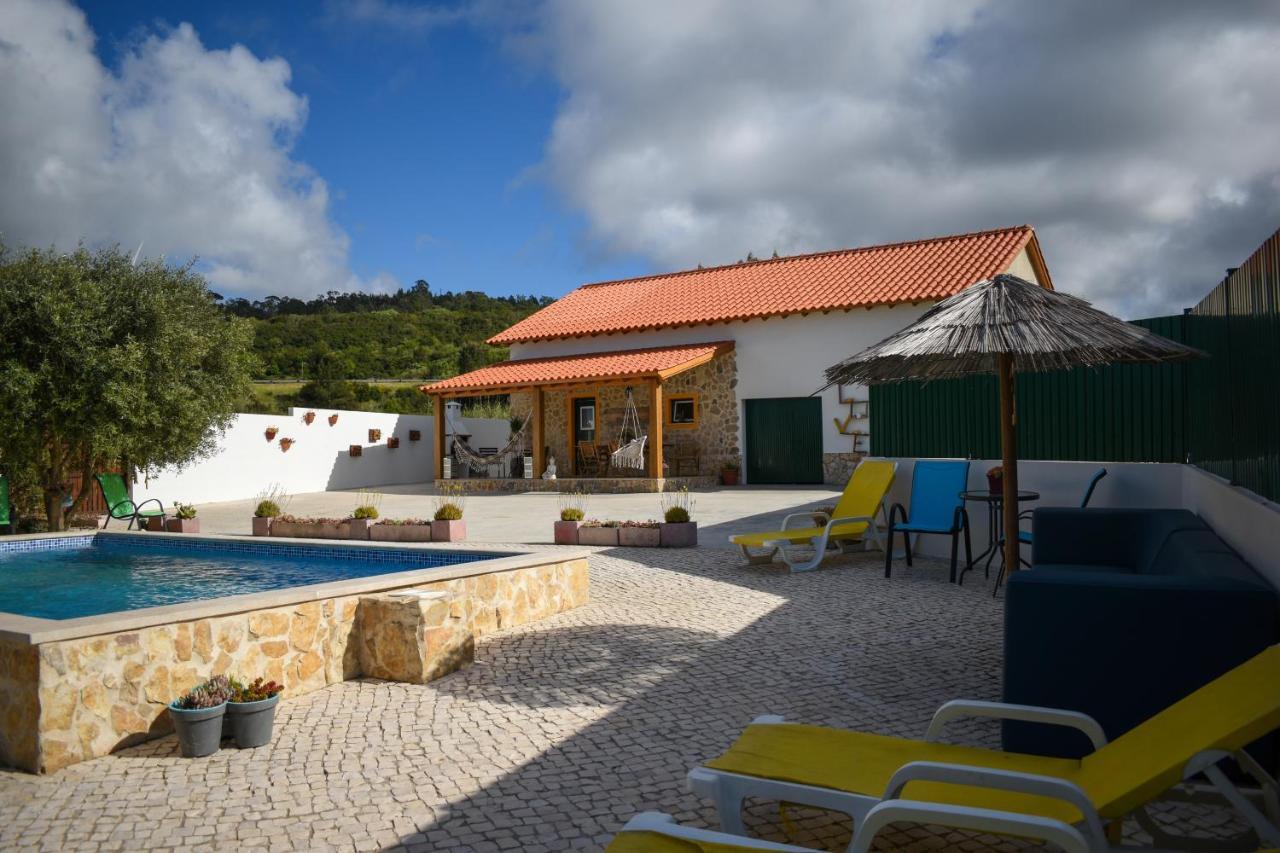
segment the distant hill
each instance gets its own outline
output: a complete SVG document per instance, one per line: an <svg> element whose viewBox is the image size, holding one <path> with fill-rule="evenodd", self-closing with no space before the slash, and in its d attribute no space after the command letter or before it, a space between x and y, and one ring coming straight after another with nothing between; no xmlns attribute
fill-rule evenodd
<svg viewBox="0 0 1280 853"><path fill-rule="evenodd" d="M506 349L485 345L484 340L554 301L549 297L522 296L494 297L477 291L432 293L427 282L419 279L412 288L389 293L329 293L311 300L271 296L257 302L237 298L223 303L229 313L252 320L255 328L255 351L259 360L258 378L341 379L360 377L407 378L446 377L506 358Z"/></svg>
<svg viewBox="0 0 1280 853"><path fill-rule="evenodd" d="M359 378L408 379L445 378L505 359L508 350L484 344L484 340L554 301L551 297L518 296L494 297L477 291L432 293L427 282L419 279L412 288L389 293L331 292L311 300L272 296L259 300L234 299L223 302L226 312L250 320L255 328L254 347L259 363L256 378L263 380L298 379L300 384L258 387L253 400L245 402L245 410L281 414L291 405L392 412L429 412L429 400L412 384L370 383L351 381Z"/></svg>

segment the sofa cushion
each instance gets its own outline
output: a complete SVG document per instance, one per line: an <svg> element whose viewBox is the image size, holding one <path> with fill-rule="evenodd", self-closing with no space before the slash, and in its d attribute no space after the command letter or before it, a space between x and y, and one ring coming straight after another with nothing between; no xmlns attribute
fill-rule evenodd
<svg viewBox="0 0 1280 853"><path fill-rule="evenodd" d="M1134 535L1139 539L1134 569L1143 574L1159 573L1166 574L1157 564L1161 557L1166 545L1174 534L1185 531L1193 531L1207 533L1210 537L1217 538L1206 524L1197 516L1188 510L1155 510L1142 513Z"/></svg>
<svg viewBox="0 0 1280 853"><path fill-rule="evenodd" d="M1080 582L1086 582L1083 576L1090 573L1111 574L1134 574L1132 568L1125 566L1115 566L1103 564L1038 564L1034 567L1036 572L1061 572L1081 575Z"/></svg>
<svg viewBox="0 0 1280 853"><path fill-rule="evenodd" d="M1169 575L1236 581L1265 586L1263 578L1220 538L1209 530L1182 530L1171 533L1146 574Z"/></svg>

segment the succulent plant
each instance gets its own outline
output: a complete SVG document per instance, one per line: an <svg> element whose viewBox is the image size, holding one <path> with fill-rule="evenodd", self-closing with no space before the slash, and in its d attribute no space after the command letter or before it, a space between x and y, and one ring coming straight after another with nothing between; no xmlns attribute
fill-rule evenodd
<svg viewBox="0 0 1280 853"><path fill-rule="evenodd" d="M263 677L259 677L247 685L235 679L231 679L231 689L229 697L229 701L240 703L260 701L274 697L283 691L283 687L274 681L264 681Z"/></svg>
<svg viewBox="0 0 1280 853"><path fill-rule="evenodd" d="M177 707L188 710L214 708L228 701L231 691L231 681L224 675L218 675L191 689L178 700Z"/></svg>

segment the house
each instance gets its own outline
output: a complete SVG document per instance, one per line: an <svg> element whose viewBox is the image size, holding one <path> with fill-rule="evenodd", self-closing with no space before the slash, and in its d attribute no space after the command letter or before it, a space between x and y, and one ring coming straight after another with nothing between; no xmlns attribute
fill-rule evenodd
<svg viewBox="0 0 1280 853"><path fill-rule="evenodd" d="M531 412L533 469L540 476L553 456L560 477L636 477L659 489L664 478L686 477L709 482L728 459L739 460L746 483L843 483L860 457L869 451L869 415L865 388L832 388L822 391L825 368L913 322L933 304L975 282L1005 271L1053 287L1033 228L1019 227L758 261L584 285L489 340L510 347L510 360L423 387L442 412L446 398L510 393L514 412ZM608 448L631 438L637 431L646 437L644 469L610 467ZM441 474L444 430L438 429L437 477Z"/></svg>

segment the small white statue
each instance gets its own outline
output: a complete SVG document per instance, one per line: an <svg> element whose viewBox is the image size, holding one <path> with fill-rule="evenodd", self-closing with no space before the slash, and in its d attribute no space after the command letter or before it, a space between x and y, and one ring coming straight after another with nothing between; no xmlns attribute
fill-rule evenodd
<svg viewBox="0 0 1280 853"><path fill-rule="evenodd" d="M554 456L550 456L549 458L547 467L542 476L543 479L548 480L556 480L557 476L556 461Z"/></svg>

